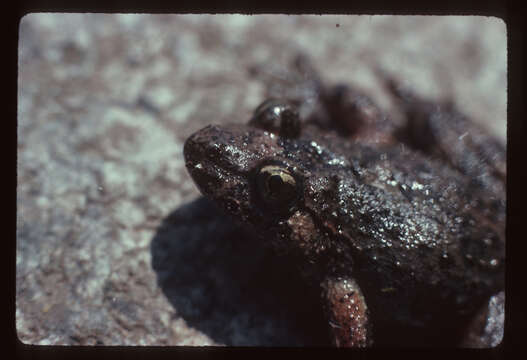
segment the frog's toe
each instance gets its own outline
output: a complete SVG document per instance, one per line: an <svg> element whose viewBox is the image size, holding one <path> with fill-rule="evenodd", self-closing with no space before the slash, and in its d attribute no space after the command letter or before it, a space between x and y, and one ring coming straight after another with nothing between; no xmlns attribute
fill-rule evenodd
<svg viewBox="0 0 527 360"><path fill-rule="evenodd" d="M336 279L327 279L322 285L324 299L327 305L327 314L331 332L335 340L335 345L339 347L364 347L372 345L372 334L371 327L369 323L368 312L364 297L357 283L351 279L338 278Z"/></svg>

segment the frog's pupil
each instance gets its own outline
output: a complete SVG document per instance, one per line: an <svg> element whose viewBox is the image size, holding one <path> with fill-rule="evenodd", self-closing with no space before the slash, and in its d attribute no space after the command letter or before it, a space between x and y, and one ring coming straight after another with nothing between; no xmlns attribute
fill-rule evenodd
<svg viewBox="0 0 527 360"><path fill-rule="evenodd" d="M270 194L274 197L279 196L284 184L283 180L282 180L281 176L277 175L272 175L268 180L268 187Z"/></svg>

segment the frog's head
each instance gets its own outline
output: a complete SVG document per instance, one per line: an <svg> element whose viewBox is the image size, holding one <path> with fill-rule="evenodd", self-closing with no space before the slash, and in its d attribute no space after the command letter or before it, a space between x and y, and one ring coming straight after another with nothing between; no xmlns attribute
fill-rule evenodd
<svg viewBox="0 0 527 360"><path fill-rule="evenodd" d="M282 250L299 250L313 262L322 253L331 247L328 232L335 228L320 219L318 210L309 205L316 201L324 203L328 186L334 186L323 171L324 167L338 167L344 160L338 159L326 149L311 139L274 133L258 127L241 125L219 126L209 125L188 138L184 147L184 154L188 171L202 193L232 215L235 219L251 226L260 234ZM290 134L296 133L290 127L285 127Z"/></svg>
<svg viewBox="0 0 527 360"><path fill-rule="evenodd" d="M294 210L301 199L302 177L297 169L282 158L284 150L276 134L245 125L217 126L209 125L188 138L184 147L184 153L187 169L202 193L214 201L232 215L241 220L258 224L282 217Z"/></svg>

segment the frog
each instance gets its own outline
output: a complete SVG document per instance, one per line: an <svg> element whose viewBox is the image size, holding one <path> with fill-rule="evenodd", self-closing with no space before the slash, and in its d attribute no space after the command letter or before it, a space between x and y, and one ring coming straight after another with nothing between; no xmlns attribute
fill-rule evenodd
<svg viewBox="0 0 527 360"><path fill-rule="evenodd" d="M261 241L298 266L303 278L319 290L333 345L339 347L364 347L390 345L457 345L470 330L473 318L487 306L490 298L504 292L505 244L505 201L506 155L504 146L483 128L456 108L453 101L438 102L421 97L381 70L377 72L383 87L401 111L403 121L398 123L366 94L348 84L326 84L305 58L301 56L294 60L296 71L310 76L299 76L292 95L283 89L281 97L269 97L258 106L245 124L208 125L190 136L184 144L184 157L187 170L200 191L239 223L254 231L254 241Z"/></svg>

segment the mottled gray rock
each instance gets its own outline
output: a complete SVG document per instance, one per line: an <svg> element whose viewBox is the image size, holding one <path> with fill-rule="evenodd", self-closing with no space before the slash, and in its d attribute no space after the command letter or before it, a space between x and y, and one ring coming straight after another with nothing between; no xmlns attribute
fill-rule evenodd
<svg viewBox="0 0 527 360"><path fill-rule="evenodd" d="M422 94L436 98L451 96L462 109L505 140L506 98L506 42L504 22L491 18L465 17L450 18L343 16L214 16L30 14L21 20L19 49L16 327L21 342L33 344L191 345L328 345L327 332L315 297L299 282L295 288L283 279L296 276L291 266L270 254L204 200L195 200L199 194L183 167L182 144L190 134L209 123L245 122L266 91L264 85L248 71L253 65L269 64L282 69L299 50L309 55L328 81L345 81L362 88L388 110L392 107L374 75L373 66L382 67Z"/></svg>

